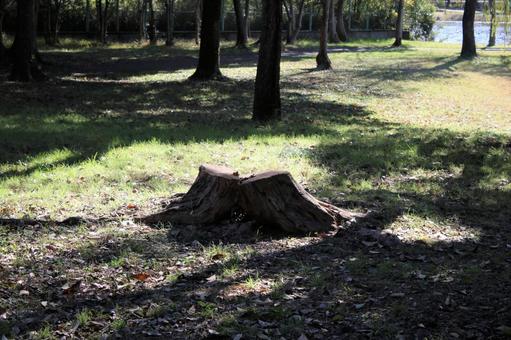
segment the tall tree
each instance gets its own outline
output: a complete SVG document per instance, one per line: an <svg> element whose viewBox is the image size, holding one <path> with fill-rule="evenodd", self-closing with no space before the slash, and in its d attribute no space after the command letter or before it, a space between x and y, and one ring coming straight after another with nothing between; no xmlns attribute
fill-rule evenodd
<svg viewBox="0 0 511 340"><path fill-rule="evenodd" d="M337 27L335 11L335 0L330 0L329 17L329 24L328 22L329 28L329 32L328 34L329 38L328 38L331 43L338 43L341 41L337 31Z"/></svg>
<svg viewBox="0 0 511 340"><path fill-rule="evenodd" d="M463 18L463 42L462 46L461 57L466 58L472 58L477 55L474 31L474 24L476 8L477 4L477 0L466 0L465 2Z"/></svg>
<svg viewBox="0 0 511 340"><path fill-rule="evenodd" d="M301 29L303 19L305 0L298 0L298 15L296 16L295 8L294 3L295 0L284 0L283 3L286 10L287 20L287 27L288 25L287 31L286 44L294 44L296 40Z"/></svg>
<svg viewBox="0 0 511 340"><path fill-rule="evenodd" d="M96 0L97 22L97 38L99 42L105 44L107 41L107 31L109 19L109 12L110 0Z"/></svg>
<svg viewBox="0 0 511 340"><path fill-rule="evenodd" d="M60 21L61 11L64 1L62 0L47 0L46 5L46 18L45 27L46 25L45 34L45 41L47 45L53 46L59 44L59 39L58 35L60 26Z"/></svg>
<svg viewBox="0 0 511 340"><path fill-rule="evenodd" d="M211 80L213 79L220 80L224 78L221 73L219 66L220 60L220 20L221 16L222 0L207 0L203 2L202 19L202 23L200 31L200 41L199 60L197 68L195 72L190 78L192 80Z"/></svg>
<svg viewBox="0 0 511 340"><path fill-rule="evenodd" d="M166 22L167 26L166 41L166 46L173 46L174 44L174 16L175 0L166 0Z"/></svg>
<svg viewBox="0 0 511 340"><path fill-rule="evenodd" d="M200 42L201 25L202 13L203 1L201 0L196 0L195 13L195 43L198 45Z"/></svg>
<svg viewBox="0 0 511 340"><path fill-rule="evenodd" d="M156 45L157 43L156 25L155 21L155 17L153 0L146 0L148 1L149 9L149 22L148 33L151 46L152 45Z"/></svg>
<svg viewBox="0 0 511 340"><path fill-rule="evenodd" d="M138 10L139 18L139 42L141 43L146 40L144 39L146 38L145 33L146 10L146 8L147 3L146 0L139 0L138 2L139 12Z"/></svg>
<svg viewBox="0 0 511 340"><path fill-rule="evenodd" d="M327 50L328 39L328 26L329 18L330 2L333 0L320 0L322 7L322 14L320 28L320 46L318 55L316 56L317 68L320 70L327 70L332 68L330 59L329 58Z"/></svg>
<svg viewBox="0 0 511 340"><path fill-rule="evenodd" d="M87 34L87 36L90 32L90 20L91 22L90 0L86 0L85 20L85 30Z"/></svg>
<svg viewBox="0 0 511 340"><path fill-rule="evenodd" d="M339 36L339 39L344 42L348 41L348 36L346 30L344 19L344 8L345 0L338 0L337 17L337 32Z"/></svg>
<svg viewBox="0 0 511 340"><path fill-rule="evenodd" d="M490 21L490 32L488 45L489 47L494 46L495 46L496 42L497 21L496 10L496 5L495 0L489 0Z"/></svg>
<svg viewBox="0 0 511 340"><path fill-rule="evenodd" d="M247 28L244 21L245 15L242 7L241 0L233 0L233 3L236 20L236 25L237 33L236 44L235 46L239 48L246 48L248 41L248 35Z"/></svg>
<svg viewBox="0 0 511 340"><path fill-rule="evenodd" d="M20 81L27 82L34 79L39 80L44 79L44 76L40 70L34 58L33 51L34 53L35 24L34 16L35 12L35 0L17 0L16 32L14 42L11 48L12 62L12 69L9 79L15 81Z"/></svg>
<svg viewBox="0 0 511 340"><path fill-rule="evenodd" d="M397 17L395 27L396 25L395 32L395 40L392 46L395 47L399 47L402 45L403 29L404 4L404 0L398 0L397 13Z"/></svg>
<svg viewBox="0 0 511 340"><path fill-rule="evenodd" d="M4 64L7 64L7 50L4 44L3 35L3 21L5 14L7 5L6 0L0 0L0 66Z"/></svg>
<svg viewBox="0 0 511 340"><path fill-rule="evenodd" d="M263 7L262 10L263 25L260 40L260 45L255 86L255 90L252 120L261 121L269 121L281 118L280 79L281 39L282 9L282 0L262 0Z"/></svg>

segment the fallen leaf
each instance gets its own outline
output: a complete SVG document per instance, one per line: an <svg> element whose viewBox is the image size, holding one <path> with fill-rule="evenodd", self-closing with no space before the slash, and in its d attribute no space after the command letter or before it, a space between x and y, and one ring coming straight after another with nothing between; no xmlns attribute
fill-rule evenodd
<svg viewBox="0 0 511 340"><path fill-rule="evenodd" d="M140 273L133 275L133 279L134 278L139 281L144 282L151 276L147 273L143 272L144 273Z"/></svg>
<svg viewBox="0 0 511 340"><path fill-rule="evenodd" d="M22 296L26 296L30 295L29 291L25 290L20 290L19 295Z"/></svg>
<svg viewBox="0 0 511 340"><path fill-rule="evenodd" d="M82 282L83 281L79 280L74 283L75 284L69 285L69 283L65 284L62 288L64 296L65 295L73 295L78 292Z"/></svg>

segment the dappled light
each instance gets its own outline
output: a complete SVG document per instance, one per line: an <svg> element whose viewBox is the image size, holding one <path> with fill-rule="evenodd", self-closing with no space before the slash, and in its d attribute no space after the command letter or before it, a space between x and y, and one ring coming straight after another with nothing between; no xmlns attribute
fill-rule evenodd
<svg viewBox="0 0 511 340"><path fill-rule="evenodd" d="M204 82L188 81L197 63L197 46L179 39L174 47L121 44L104 48L69 39L62 47L43 50L49 80L43 83L4 82L7 70L0 73L0 333L12 338L93 337L194 339L213 338L359 339L364 338L499 338L511 324L509 288L511 275L509 253L511 246L511 75L509 51L480 51L478 60L458 60L458 46L406 41L401 49L389 49L391 41L354 41L329 48L333 71L315 70L316 43L302 42L283 50L281 69L282 120L262 125L251 120L257 60L256 50L222 47L221 68L225 80ZM356 217L327 232L294 235L234 215L209 225L176 225L162 222L149 226L137 220L169 206L172 195L189 190L201 164L223 165L247 175L267 170L287 170L305 190L326 202L357 213Z"/></svg>

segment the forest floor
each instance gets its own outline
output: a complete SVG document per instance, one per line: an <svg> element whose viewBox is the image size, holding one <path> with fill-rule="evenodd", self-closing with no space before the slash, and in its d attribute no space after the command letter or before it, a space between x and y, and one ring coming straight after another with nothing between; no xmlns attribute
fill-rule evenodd
<svg viewBox="0 0 511 340"><path fill-rule="evenodd" d="M225 47L222 51L222 69L229 81L204 83L187 81L196 63L197 47L182 41L175 48L121 45L98 47L67 41L61 49L43 50L49 80L43 83L17 84L0 81L0 218L49 220L31 225L14 222L0 225L0 333L10 338L91 338L244 339L476 338L495 339L511 337L511 53L483 50L475 61L458 60L459 46L407 41L402 49L389 49L390 41L359 41L332 47L333 71L315 71L314 50L309 42L285 50L282 66L283 121L264 127L250 120L257 54ZM259 232L258 225L248 237L230 237L229 233L237 224L206 230L165 225L156 228L135 223L132 218L157 211L173 193L187 191L202 163L224 164L247 174L268 169L286 169L313 194L342 207L369 213L372 219L357 221L331 234L286 237ZM87 218L80 223L55 223L72 216ZM387 237L374 237L373 229Z"/></svg>

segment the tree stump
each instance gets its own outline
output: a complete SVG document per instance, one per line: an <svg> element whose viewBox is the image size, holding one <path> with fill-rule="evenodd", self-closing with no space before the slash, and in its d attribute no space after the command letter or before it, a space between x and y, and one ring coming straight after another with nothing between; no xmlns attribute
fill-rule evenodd
<svg viewBox="0 0 511 340"><path fill-rule="evenodd" d="M173 202L161 212L141 219L144 223L153 224L160 222L170 222L175 224L192 225L212 224L228 217L235 208L239 199L239 192L238 187L240 179L238 174L231 169L219 166L203 165L199 169L199 174L188 192L179 199Z"/></svg>
<svg viewBox="0 0 511 340"><path fill-rule="evenodd" d="M152 224L169 222L180 225L209 225L223 221L235 212L239 213L248 220L252 220L269 227L274 227L289 233L311 233L331 231L336 229L344 222L351 220L359 215L339 208L319 200L310 194L293 179L289 172L281 171L270 171L242 178L233 170L228 168L208 165L202 165L199 171L199 175L188 192L180 198L173 202L161 212L139 219L145 223Z"/></svg>

